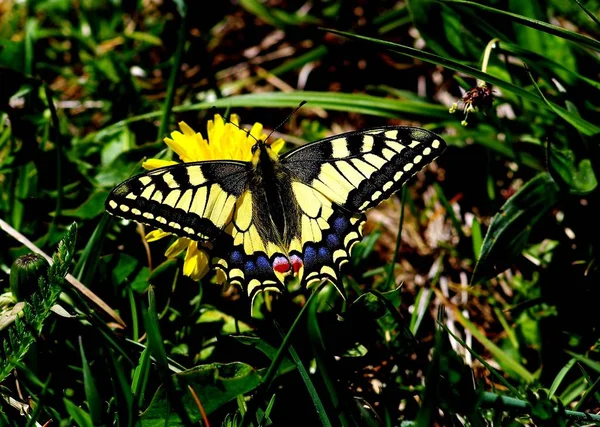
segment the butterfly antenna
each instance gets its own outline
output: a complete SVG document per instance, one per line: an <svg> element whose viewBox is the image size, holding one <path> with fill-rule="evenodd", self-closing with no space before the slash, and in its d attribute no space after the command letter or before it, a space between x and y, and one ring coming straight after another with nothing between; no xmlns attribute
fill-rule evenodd
<svg viewBox="0 0 600 427"><path fill-rule="evenodd" d="M250 133L251 131L251 129L245 129L240 126L232 121L228 118L227 117L223 117L226 123L229 123L233 125L239 129L245 132L246 132L247 136L253 138L256 142L260 142L255 136ZM214 107L213 108L216 112L216 107Z"/></svg>
<svg viewBox="0 0 600 427"><path fill-rule="evenodd" d="M265 140L265 143L272 135L275 131L276 131L284 124L301 108L308 102L306 101L302 101L283 121L272 130Z"/></svg>

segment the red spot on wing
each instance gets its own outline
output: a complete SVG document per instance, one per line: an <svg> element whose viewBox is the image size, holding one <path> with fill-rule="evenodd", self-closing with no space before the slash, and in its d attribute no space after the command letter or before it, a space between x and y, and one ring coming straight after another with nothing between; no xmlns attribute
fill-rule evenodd
<svg viewBox="0 0 600 427"><path fill-rule="evenodd" d="M287 258L280 256L281 257L276 257L273 262L273 268L275 271L283 274L289 272L290 268L291 268L289 260Z"/></svg>
<svg viewBox="0 0 600 427"><path fill-rule="evenodd" d="M292 255L290 258L290 259L292 263L293 270L295 274L299 272L299 271L303 266L303 262L301 258L296 255Z"/></svg>

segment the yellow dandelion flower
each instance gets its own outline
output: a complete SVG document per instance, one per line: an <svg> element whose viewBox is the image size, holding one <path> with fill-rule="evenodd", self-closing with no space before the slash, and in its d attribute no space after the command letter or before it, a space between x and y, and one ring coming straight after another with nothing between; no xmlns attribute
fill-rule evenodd
<svg viewBox="0 0 600 427"><path fill-rule="evenodd" d="M171 132L171 137L164 138L164 142L178 155L180 160L184 162L191 162L211 160L228 160L251 161L252 155L251 149L257 140L266 139L267 135L263 133L263 126L259 123L255 123L249 132L239 128L239 119L237 115L232 115L227 123L220 115L216 114L213 120L208 120L206 139L184 122L179 122L180 131ZM203 244L186 238L179 238L165 251L165 257L174 258L186 250L184 261L183 274L195 280L201 279L209 270L209 256ZM158 159L149 159L141 165L148 170L177 164L177 162ZM154 230L146 235L147 242L152 242L172 235L160 230ZM280 138L270 144L272 149L277 153L283 148L284 140ZM218 270L217 281L222 284L226 276Z"/></svg>

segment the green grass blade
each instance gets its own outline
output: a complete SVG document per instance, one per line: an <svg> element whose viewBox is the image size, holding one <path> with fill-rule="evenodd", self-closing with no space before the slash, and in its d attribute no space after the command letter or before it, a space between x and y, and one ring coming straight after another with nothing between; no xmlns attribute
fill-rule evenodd
<svg viewBox="0 0 600 427"><path fill-rule="evenodd" d="M163 341L160 331L156 309L156 303L154 290L150 287L148 291L148 309L145 313L144 320L148 342L148 347L156 362L159 376L165 388L169 402L180 418L186 425L191 423L190 417L183 404L182 391L178 386L177 381L177 377L170 372L169 363Z"/></svg>
<svg viewBox="0 0 600 427"><path fill-rule="evenodd" d="M323 426L327 427L331 427L332 425L328 417L320 397L314 386L310 377L294 348L290 344L288 351L294 362L312 400L317 414ZM284 338L283 332L276 321L274 326L276 326L280 335Z"/></svg>
<svg viewBox="0 0 600 427"><path fill-rule="evenodd" d="M111 216L105 213L102 217L95 229L91 237L86 244L85 248L74 269L73 273L76 278L82 283L89 285L92 281L95 275L98 264L98 260L101 255L103 243L111 221Z"/></svg>
<svg viewBox="0 0 600 427"><path fill-rule="evenodd" d="M536 377L517 361L486 337L482 331L468 319L463 316L460 310L453 310L456 317L463 327L469 330L474 337L494 356L494 358L507 374L528 383L532 383Z"/></svg>
<svg viewBox="0 0 600 427"><path fill-rule="evenodd" d="M474 217L472 222L471 231L472 243L473 247L474 259L478 259L480 255L483 240L481 226L478 220Z"/></svg>
<svg viewBox="0 0 600 427"><path fill-rule="evenodd" d="M145 348L142 352L140 356L139 362L134 371L131 387L131 390L136 399L138 407L142 407L143 405L145 392L149 377L150 371L150 352L148 348Z"/></svg>
<svg viewBox="0 0 600 427"><path fill-rule="evenodd" d="M561 108L557 108L556 104L554 104L548 101L530 73L530 76L533 84L537 91L548 107L560 117L576 128L577 130L586 135L591 136L600 133L600 128L590 123L582 118L577 114Z"/></svg>
<svg viewBox="0 0 600 427"><path fill-rule="evenodd" d="M400 211L399 223L394 252L392 260L389 266L384 289L387 290L391 289L392 285L395 281L395 276L394 276L396 261L397 263L399 251L401 243L402 233L404 218L404 213L405 203L407 192L407 188L405 185L402 189L400 200L401 200Z"/></svg>
<svg viewBox="0 0 600 427"><path fill-rule="evenodd" d="M99 393L97 388L88 362L84 350L81 337L79 337L79 341L80 353L82 362L83 380L86 399L90 413L90 419L94 425L102 425L102 403L100 400Z"/></svg>
<svg viewBox="0 0 600 427"><path fill-rule="evenodd" d="M477 9L512 20L512 21L532 28L536 30L545 32L557 36L600 52L600 42L591 38L563 28L541 21L498 9L482 4L464 0L443 0L442 4L466 6Z"/></svg>
<svg viewBox="0 0 600 427"><path fill-rule="evenodd" d="M50 90L44 82L44 90L49 111L50 111L52 125L51 130L52 140L55 145L56 155L56 182L57 194L54 215L47 236L50 237L56 229L58 220L61 214L63 199L62 166L63 156L63 141L60 129L60 123Z"/></svg>
<svg viewBox="0 0 600 427"><path fill-rule="evenodd" d="M433 184L437 194L441 204L442 204L446 211L447 216L449 217L457 234L461 240L464 239L464 233L460 222L456 215L456 214L453 208L450 204L443 191L440 185L437 182Z"/></svg>
<svg viewBox="0 0 600 427"><path fill-rule="evenodd" d="M582 4L580 0L575 0L578 6L593 20L596 24L600 26L600 20L596 17L594 13L593 13Z"/></svg>
<svg viewBox="0 0 600 427"><path fill-rule="evenodd" d="M317 312L318 304L314 303L310 305L308 315L308 333L309 337L320 375L325 385L335 411L338 415L340 423L343 427L350 426L349 420L341 406L341 402L337 392L337 388L334 379L332 378L328 368L330 356L327 353L317 316Z"/></svg>
<svg viewBox="0 0 600 427"><path fill-rule="evenodd" d="M157 140L161 140L165 137L170 125L170 118L174 102L176 90L177 79L180 69L182 60L182 56L187 36L187 16L185 15L186 11L184 9L181 13L185 13L181 17L182 22L179 23L179 27L176 50L173 59L172 67L168 82L166 97L161 113L161 119L160 126L158 131Z"/></svg>
<svg viewBox="0 0 600 427"><path fill-rule="evenodd" d="M441 323L438 323L447 333L463 347L474 357L481 362L490 373L497 379L499 383L504 385L510 392L516 396L521 396L521 393L513 386L495 369L482 357L473 350L466 342L456 335L451 332L447 326Z"/></svg>
<svg viewBox="0 0 600 427"><path fill-rule="evenodd" d="M134 421L137 417L134 408L134 398L124 373L123 368L116 354L109 349L106 356L110 370L109 371L115 397L114 401L117 407L115 413L114 421L118 421L118 425L125 426L134 426Z"/></svg>
<svg viewBox="0 0 600 427"><path fill-rule="evenodd" d="M589 396L593 393L597 403L600 403L600 394L596 391L598 386L600 383L600 377L593 382L586 370L579 363L578 365L586 381L590 386L581 397L573 409L578 411L582 405L586 402Z"/></svg>
<svg viewBox="0 0 600 427"><path fill-rule="evenodd" d="M63 399L65 406L66 411L77 425L79 427L95 427L90 415L86 411L79 407L69 400L65 398Z"/></svg>
<svg viewBox="0 0 600 427"><path fill-rule="evenodd" d="M561 116L573 116L567 110L551 102L548 103L540 97L511 83L484 72L478 69L460 62L403 45L398 44L355 34L331 29L326 30L342 36L368 43L372 43L380 45L392 52L408 56L445 67L449 69L467 74L478 79L499 87L536 104L549 108ZM571 120L575 120L583 128L589 129L589 135L594 135L600 132L600 128L582 119L570 117Z"/></svg>
<svg viewBox="0 0 600 427"><path fill-rule="evenodd" d="M553 381L551 386L548 392L548 398L551 399L555 395L556 391L564 379L567 374L576 363L576 359L572 357L559 372Z"/></svg>
<svg viewBox="0 0 600 427"><path fill-rule="evenodd" d="M412 114L433 119L448 119L448 110L445 106L428 103L424 101L410 101L385 98L370 95L329 92L307 91L297 91L295 92L285 92L257 93L234 96L213 101L173 107L172 112L179 113L190 111L207 110L213 108L263 107L268 108L296 108L302 100L308 102L307 108L317 107L329 110L360 113L383 117L396 118L402 114ZM122 120L106 127L99 134L113 132L115 128L125 126L139 121L153 119L160 117L161 111L147 113Z"/></svg>
<svg viewBox="0 0 600 427"><path fill-rule="evenodd" d="M324 285L319 285L314 290L292 324L277 352L273 358L269 367L264 377L262 378L259 392L248 409L244 414L240 423L240 427L248 426L253 420L259 405L262 404L262 397L268 390L279 369L280 366L284 359L292 334L296 328L309 306L313 305L312 301L316 300L316 296Z"/></svg>

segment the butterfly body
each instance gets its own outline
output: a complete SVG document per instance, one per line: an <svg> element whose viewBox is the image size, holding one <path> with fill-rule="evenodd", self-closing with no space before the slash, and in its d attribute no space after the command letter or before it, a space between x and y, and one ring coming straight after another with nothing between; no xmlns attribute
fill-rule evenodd
<svg viewBox="0 0 600 427"><path fill-rule="evenodd" d="M242 285L252 298L259 292L269 289L282 290L287 276L295 275L304 286L326 278L338 284L340 267L349 260L351 248L362 238L362 226L365 220L364 212L392 195L416 172L444 151L445 143L439 136L422 129L396 126L378 128L338 135L308 144L279 156L264 141L258 141L252 148L251 162L227 161L207 161L186 163L153 170L128 180L116 187L106 201L107 212L138 221L199 242L210 255L212 265L224 272L229 282Z"/></svg>

